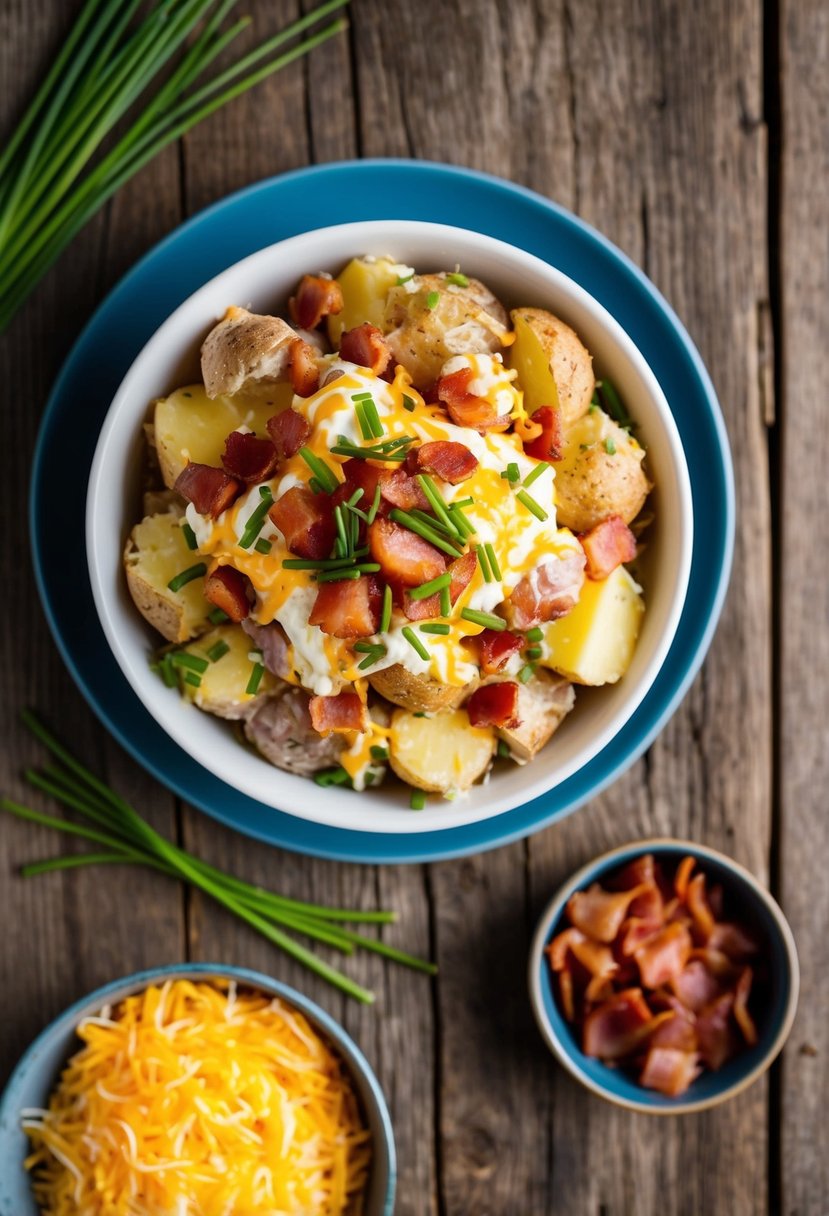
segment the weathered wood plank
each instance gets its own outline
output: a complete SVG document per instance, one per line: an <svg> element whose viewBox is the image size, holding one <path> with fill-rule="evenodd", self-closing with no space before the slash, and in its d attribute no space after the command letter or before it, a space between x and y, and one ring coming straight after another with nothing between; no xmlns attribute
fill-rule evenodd
<svg viewBox="0 0 829 1216"><path fill-rule="evenodd" d="M829 89L824 66L829 56L829 12L823 3L781 5L782 175L781 243L782 297L782 404L780 424L782 515L779 543L780 609L780 889L783 906L795 933L801 961L801 992L798 1016L782 1068L781 1210L791 1216L829 1210L829 1165L824 1147L829 1108L829 991L825 929L829 916L829 889L826 882L829 847L825 792L829 778L829 685L829 587L825 573L815 566L815 554L829 550L829 531L825 509L825 478L829 455L825 410L825 338L829 299Z"/></svg>

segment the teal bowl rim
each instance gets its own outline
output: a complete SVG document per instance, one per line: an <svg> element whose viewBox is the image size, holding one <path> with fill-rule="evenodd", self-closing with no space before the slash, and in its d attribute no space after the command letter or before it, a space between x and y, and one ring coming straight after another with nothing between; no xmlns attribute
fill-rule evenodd
<svg viewBox="0 0 829 1216"><path fill-rule="evenodd" d="M18 1093L46 1047L57 1037L76 1027L84 1015L115 1000L119 1000L160 980L175 978L225 978L274 994L297 1008L319 1027L332 1043L351 1073L359 1079L359 1095L367 1109L365 1114L381 1135L373 1138L373 1170L379 1165L385 1177L385 1193L382 1197L382 1207L366 1216L393 1216L397 1174L396 1150L392 1123L382 1088L366 1057L350 1036L334 1018L308 997L281 981L252 969L225 964L187 962L142 970L105 984L79 999L60 1013L42 1030L19 1058L0 1097L0 1139L4 1134L3 1129L18 1127L21 1106ZM3 1208L4 1194L0 1189L0 1216L24 1216L24 1214ZM22 1160L16 1163L0 1160L0 1176L15 1165L23 1171Z"/></svg>
<svg viewBox="0 0 829 1216"><path fill-rule="evenodd" d="M540 917L532 942L528 971L529 996L535 1019L543 1039L560 1064L588 1090L612 1104L643 1113L662 1116L686 1114L709 1109L741 1093L768 1069L787 1041L796 1013L799 990L799 966L796 945L790 926L775 899L747 869L723 853L695 842L667 837L656 837L627 843L602 854L585 864L560 886ZM628 861L649 851L658 854L689 854L725 873L725 882L748 892L755 907L764 917L763 931L771 930L770 946L776 955L776 979L779 983L775 1009L758 1046L740 1054L719 1073L707 1072L707 1091L694 1097L695 1082L684 1099L669 1098L639 1086L625 1074L583 1054L559 1010L544 950L559 926L566 903L572 893Z"/></svg>

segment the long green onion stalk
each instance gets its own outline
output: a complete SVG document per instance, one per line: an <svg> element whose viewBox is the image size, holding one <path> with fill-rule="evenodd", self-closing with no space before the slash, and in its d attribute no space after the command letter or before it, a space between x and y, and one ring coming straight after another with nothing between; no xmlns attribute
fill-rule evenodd
<svg viewBox="0 0 829 1216"><path fill-rule="evenodd" d="M154 0L142 16L136 16L143 0L86 0L51 68L0 155L0 333L71 240L114 192L165 147L231 100L347 27L341 17L306 34L348 0L328 0L220 71L209 74L208 69L249 24L249 17L225 24L237 0Z"/></svg>
<svg viewBox="0 0 829 1216"><path fill-rule="evenodd" d="M24 724L58 761L39 772L27 769L26 778L32 786L47 793L82 817L83 823L34 811L7 798L0 799L0 809L20 818L85 839L97 846L95 850L28 864L20 871L25 877L89 865L110 864L134 864L146 866L201 890L289 955L351 997L369 1004L375 995L294 939L291 932L329 946L349 956L360 947L427 974L436 974L435 965L394 948L378 938L364 935L344 926L351 924L383 925L397 920L394 913L386 911L355 911L312 904L281 896L236 878L204 862L161 836L122 798L71 755L34 715L27 711L22 714Z"/></svg>

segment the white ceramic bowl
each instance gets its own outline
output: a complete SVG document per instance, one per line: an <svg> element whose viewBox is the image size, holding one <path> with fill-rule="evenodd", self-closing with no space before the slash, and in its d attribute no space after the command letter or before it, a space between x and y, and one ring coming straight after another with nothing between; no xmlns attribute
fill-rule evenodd
<svg viewBox="0 0 829 1216"><path fill-rule="evenodd" d="M466 230L423 222L391 220L340 225L297 236L254 253L210 281L175 310L141 351L119 387L102 429L91 470L87 502L87 552L94 599L107 639L127 680L148 711L181 747L213 774L262 803L315 822L358 831L415 833L459 826L505 812L548 791L588 763L617 733L643 700L665 659L678 624L688 582L693 527L689 477L679 437L668 403L643 357L617 321L576 283L539 259L498 240ZM126 538L137 517L143 458L143 426L151 400L198 376L198 352L204 336L229 305L240 304L260 312L279 311L302 274L326 270L336 274L353 255L388 253L423 272L460 266L483 281L509 306L528 304L548 308L573 326L593 355L596 374L611 377L639 425L655 487L651 501L655 514L642 575L647 609L632 666L616 686L579 690L576 707L549 744L530 765L499 767L490 780L452 803L430 800L425 810L413 815L407 790L395 781L361 796L335 787L320 789L312 781L282 772L239 744L230 725L193 707L170 690L148 668L148 652L159 641L134 608L122 572L122 554Z"/></svg>

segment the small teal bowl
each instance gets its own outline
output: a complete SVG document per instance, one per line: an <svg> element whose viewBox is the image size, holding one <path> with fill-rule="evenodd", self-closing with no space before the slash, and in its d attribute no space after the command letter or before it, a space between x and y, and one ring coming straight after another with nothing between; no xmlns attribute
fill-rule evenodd
<svg viewBox="0 0 829 1216"><path fill-rule="evenodd" d="M799 987L799 966L793 934L777 903L748 871L723 854L692 842L658 838L628 844L601 855L576 872L558 891L540 919L534 938L529 961L529 991L535 1017L543 1038L562 1066L589 1090L612 1103L634 1111L659 1115L685 1114L708 1109L738 1094L764 1073L782 1049L795 1017ZM699 867L724 889L727 903L740 909L740 916L760 933L768 969L767 998L763 1012L757 1017L759 1040L755 1047L745 1050L716 1072L705 1070L683 1096L674 1099L643 1087L621 1068L613 1068L582 1052L576 1033L561 1013L554 988L553 973L544 949L565 925L564 914L569 896L621 868L628 861L649 852L673 865L689 854L697 859Z"/></svg>
<svg viewBox="0 0 829 1216"><path fill-rule="evenodd" d="M277 997L299 1010L332 1045L344 1063L358 1094L373 1140L373 1159L364 1216L392 1216L396 1182L396 1155L391 1121L381 1087L363 1054L343 1029L317 1005L289 986L256 971L230 966L206 964L180 964L144 971L106 985L69 1007L37 1037L18 1063L0 1100L0 1216L38 1216L28 1175L23 1166L28 1141L19 1124L22 1109L44 1107L66 1061L80 1045L74 1031L83 1018L96 1013L106 1004L115 1004L152 984L178 979L201 980L226 979Z"/></svg>

